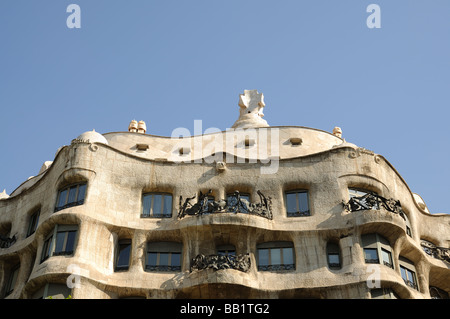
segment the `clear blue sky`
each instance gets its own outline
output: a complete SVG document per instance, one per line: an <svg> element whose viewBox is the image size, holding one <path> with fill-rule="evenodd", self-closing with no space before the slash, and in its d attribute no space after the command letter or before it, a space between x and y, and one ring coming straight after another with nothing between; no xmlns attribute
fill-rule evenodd
<svg viewBox="0 0 450 319"><path fill-rule="evenodd" d="M256 89L265 95L265 118L271 126L288 125L306 126L328 131L339 125L347 141L381 154L397 169L412 190L422 196L432 213L450 213L447 201L450 194L450 127L449 122L450 78L450 0L417 1L413 0L380 1L346 0L327 1L321 0L238 0L162 0L158 1L140 0L0 0L0 192L5 188L9 194L30 176L36 175L44 161L53 160L57 149L85 131L94 129L101 133L126 130L131 119L146 121L149 134L169 136L176 127L185 127L193 132L194 120L203 120L203 128L216 127L225 130L238 118L238 98L244 89ZM73 2L81 7L81 29L68 29L66 7ZM381 7L381 29L368 29L366 7L373 2Z"/></svg>

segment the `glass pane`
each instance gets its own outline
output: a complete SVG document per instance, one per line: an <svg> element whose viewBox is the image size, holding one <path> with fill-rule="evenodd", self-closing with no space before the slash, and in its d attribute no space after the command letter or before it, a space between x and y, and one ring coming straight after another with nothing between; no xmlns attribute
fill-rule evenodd
<svg viewBox="0 0 450 319"><path fill-rule="evenodd" d="M64 190L59 193L59 195L57 207L61 207L65 205L66 204L67 190L67 189Z"/></svg>
<svg viewBox="0 0 450 319"><path fill-rule="evenodd" d="M153 216L159 216L163 213L161 212L162 204L162 195L158 194L154 194L153 197L153 205L152 212Z"/></svg>
<svg viewBox="0 0 450 319"><path fill-rule="evenodd" d="M269 250L267 249L259 249L258 252L258 263L260 266L264 266L269 265Z"/></svg>
<svg viewBox="0 0 450 319"><path fill-rule="evenodd" d="M406 269L404 267L400 267L401 269L401 275L404 280L405 280L409 279L407 278Z"/></svg>
<svg viewBox="0 0 450 319"><path fill-rule="evenodd" d="M155 252L149 252L147 255L147 265L154 266L158 265L157 264L157 253Z"/></svg>
<svg viewBox="0 0 450 319"><path fill-rule="evenodd" d="M328 260L329 264L340 264L340 259L338 254L329 254L328 256Z"/></svg>
<svg viewBox="0 0 450 319"><path fill-rule="evenodd" d="M119 250L117 262L117 267L129 266L129 261L131 246L131 244L122 244L120 245L119 246Z"/></svg>
<svg viewBox="0 0 450 319"><path fill-rule="evenodd" d="M171 266L181 266L181 254L179 253L172 253L171 258Z"/></svg>
<svg viewBox="0 0 450 319"><path fill-rule="evenodd" d="M392 265L391 253L383 249L382 250L382 256L383 262L388 263L390 265Z"/></svg>
<svg viewBox="0 0 450 319"><path fill-rule="evenodd" d="M76 196L77 190L77 186L73 186L75 187L71 187L69 191L68 201L67 204L76 202Z"/></svg>
<svg viewBox="0 0 450 319"><path fill-rule="evenodd" d="M172 214L172 195L165 195L164 197L163 214L163 215L167 216L171 216Z"/></svg>
<svg viewBox="0 0 450 319"><path fill-rule="evenodd" d="M292 264L294 264L293 253L293 249L291 248L282 248L283 260L283 264L287 265Z"/></svg>
<svg viewBox="0 0 450 319"><path fill-rule="evenodd" d="M287 212L289 213L293 213L298 212L297 202L297 198L296 193L287 193L286 196Z"/></svg>
<svg viewBox="0 0 450 319"><path fill-rule="evenodd" d="M303 193L298 193L299 206L300 212L307 212L309 211L308 198L308 193L306 192L301 192Z"/></svg>
<svg viewBox="0 0 450 319"><path fill-rule="evenodd" d="M56 238L55 253L56 254L62 252L64 248L64 243L66 235L66 232L58 232Z"/></svg>
<svg viewBox="0 0 450 319"><path fill-rule="evenodd" d="M279 248L274 248L270 250L271 256L270 264L273 265L280 265L281 263L281 249Z"/></svg>
<svg viewBox="0 0 450 319"><path fill-rule="evenodd" d="M169 253L159 253L160 260L159 261L159 266L168 266L169 264Z"/></svg>
<svg viewBox="0 0 450 319"><path fill-rule="evenodd" d="M75 239L77 231L69 231L68 233L66 245L65 250L67 252L73 252L74 248Z"/></svg>
<svg viewBox="0 0 450 319"><path fill-rule="evenodd" d="M415 277L415 273L413 271L409 270L407 270L408 278L411 282L415 284L416 282Z"/></svg>
<svg viewBox="0 0 450 319"><path fill-rule="evenodd" d="M83 185L79 185L78 190L78 192L77 201L83 201L85 197L86 185L87 184L81 184Z"/></svg>
<svg viewBox="0 0 450 319"><path fill-rule="evenodd" d="M366 262L372 262L377 263L379 262L378 257L377 249L365 248L364 250L365 258Z"/></svg>
<svg viewBox="0 0 450 319"><path fill-rule="evenodd" d="M143 198L143 208L142 215L148 217L150 215L150 211L151 205L152 195L144 195Z"/></svg>

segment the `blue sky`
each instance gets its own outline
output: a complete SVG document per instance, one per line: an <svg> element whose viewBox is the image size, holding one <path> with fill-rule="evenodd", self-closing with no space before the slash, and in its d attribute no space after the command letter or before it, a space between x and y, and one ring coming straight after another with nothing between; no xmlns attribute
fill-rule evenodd
<svg viewBox="0 0 450 319"><path fill-rule="evenodd" d="M162 1L126 0L50 0L42 1L20 0L1 0L0 8L0 192L6 188L8 195L30 176L36 175L44 161L53 160L56 150L87 130L95 130L102 133L126 130L131 119L146 121L149 134L169 136L176 127L185 127L193 132L195 120L203 120L203 128L216 127L225 130L238 118L238 96L246 89L256 89L265 96L265 118L271 126L290 125L311 127L328 131L339 125L347 141L381 154L397 169L412 190L422 196L432 213L450 213L446 200L449 195L450 169L449 99L450 89L450 0L422 0L371 1L353 0L294 0L226 0L166 0ZM81 29L68 29L66 7L73 2L81 7ZM373 2L381 7L381 29L368 29L366 7Z"/></svg>

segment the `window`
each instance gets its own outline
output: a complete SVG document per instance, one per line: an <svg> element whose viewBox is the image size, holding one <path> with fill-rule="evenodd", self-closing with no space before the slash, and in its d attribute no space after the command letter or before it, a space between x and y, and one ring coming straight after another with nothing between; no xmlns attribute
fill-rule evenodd
<svg viewBox="0 0 450 319"><path fill-rule="evenodd" d="M27 232L27 237L31 236L36 230L37 226L39 222L40 210L35 211L30 217L29 224Z"/></svg>
<svg viewBox="0 0 450 319"><path fill-rule="evenodd" d="M157 242L153 243L147 243L146 270L151 271L181 271L182 245L181 243L171 242Z"/></svg>
<svg viewBox="0 0 450 319"><path fill-rule="evenodd" d="M340 269L341 267L340 254L340 249L338 244L337 243L329 242L326 249L327 251L327 257L328 265L330 269Z"/></svg>
<svg viewBox="0 0 450 319"><path fill-rule="evenodd" d="M399 299L399 298L395 292L390 288L378 288L376 289L372 289L370 290L371 298L374 299Z"/></svg>
<svg viewBox="0 0 450 319"><path fill-rule="evenodd" d="M218 246L217 247L217 254L221 256L236 256L235 246L233 245L220 245Z"/></svg>
<svg viewBox="0 0 450 319"><path fill-rule="evenodd" d="M383 264L393 269L394 267L392 259L392 255L391 252L383 248L381 248L382 258Z"/></svg>
<svg viewBox="0 0 450 319"><path fill-rule="evenodd" d="M292 242L269 242L261 244L257 245L258 257L258 271L274 271L295 270L294 248Z"/></svg>
<svg viewBox="0 0 450 319"><path fill-rule="evenodd" d="M143 194L142 201L142 212L141 217L150 218L168 218L172 217L172 195L167 193L147 193Z"/></svg>
<svg viewBox="0 0 450 319"><path fill-rule="evenodd" d="M367 263L382 264L393 269L394 267L392 256L392 249L388 240L376 233L369 234L365 234L361 236L362 245L364 254L365 262Z"/></svg>
<svg viewBox="0 0 450 319"><path fill-rule="evenodd" d="M401 256L400 255L399 260L401 277L402 277L406 285L417 290L418 290L417 279L416 280L415 268L414 263L408 259Z"/></svg>
<svg viewBox="0 0 450 319"><path fill-rule="evenodd" d="M239 193L240 202L238 204L238 199L236 195L237 194L231 193L227 195L227 205L229 209L229 211L233 212L248 213L249 211L250 199L250 195L245 193Z"/></svg>
<svg viewBox="0 0 450 319"><path fill-rule="evenodd" d="M71 289L67 287L67 284L47 283L46 285L42 287L38 290L32 295L32 299L66 299L71 298Z"/></svg>
<svg viewBox="0 0 450 319"><path fill-rule="evenodd" d="M116 259L115 264L115 271L119 271L128 270L129 268L130 259L131 245L131 240L126 239L124 240L119 240L117 247Z"/></svg>
<svg viewBox="0 0 450 319"><path fill-rule="evenodd" d="M75 246L75 242L77 233L78 225L57 225L54 230L45 240L43 246L41 257L41 262L52 256L56 256L69 255L73 254Z"/></svg>
<svg viewBox="0 0 450 319"><path fill-rule="evenodd" d="M85 195L86 191L86 182L81 184L74 185L61 189L58 194L57 203L55 208L55 212L59 211L66 208L70 207L84 204Z"/></svg>
<svg viewBox="0 0 450 319"><path fill-rule="evenodd" d="M449 293L437 287L431 286L429 287L429 291L431 299L450 299Z"/></svg>
<svg viewBox="0 0 450 319"><path fill-rule="evenodd" d="M308 191L291 191L285 193L285 197L287 216L290 217L306 216L310 216L309 202L308 195Z"/></svg>
<svg viewBox="0 0 450 319"><path fill-rule="evenodd" d="M14 266L11 270L8 277L7 282L5 293L5 297L9 295L13 292L17 279L20 267L20 264Z"/></svg>
<svg viewBox="0 0 450 319"><path fill-rule="evenodd" d="M364 248L364 252L365 260L366 263L374 263L378 264L379 263L378 252L376 248Z"/></svg>

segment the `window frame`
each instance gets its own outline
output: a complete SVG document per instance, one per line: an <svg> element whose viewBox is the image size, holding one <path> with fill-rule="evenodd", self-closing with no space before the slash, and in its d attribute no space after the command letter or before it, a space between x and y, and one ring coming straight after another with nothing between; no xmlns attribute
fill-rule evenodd
<svg viewBox="0 0 450 319"><path fill-rule="evenodd" d="M13 293L14 290L17 283L17 279L19 275L20 269L20 262L12 267L11 267L9 271L6 283L4 297L6 297Z"/></svg>
<svg viewBox="0 0 450 319"><path fill-rule="evenodd" d="M394 270L393 254L393 250L391 246L389 241L381 235L377 233L368 233L361 235L361 246L363 250L364 259L365 263L374 264L380 264L390 268ZM376 251L377 259L367 259L365 253L369 251ZM390 258L391 263L385 263L383 252L387 253Z"/></svg>
<svg viewBox="0 0 450 319"><path fill-rule="evenodd" d="M311 210L310 199L309 190L305 189L295 189L293 190L285 191L284 194L286 216L290 218L293 217L307 217L313 215L311 214ZM293 212L290 212L288 208L288 195L293 195L291 194L296 194L295 199L296 207L297 211ZM300 207L302 202L299 197L299 194L306 194L306 200L307 210L305 211L300 211Z"/></svg>
<svg viewBox="0 0 450 319"><path fill-rule="evenodd" d="M290 241L272 241L270 242L264 242L257 245L257 256L256 254L257 270L260 271L272 271L280 272L296 271L296 257L295 248L294 244ZM284 257L283 249L291 249L291 255L292 263L284 263ZM261 265L261 253L263 250L267 250L267 257L268 261L267 265ZM274 253L279 255L279 259L280 263L274 263ZM279 251L279 254L274 252Z"/></svg>
<svg viewBox="0 0 450 319"><path fill-rule="evenodd" d="M144 271L155 272L181 272L183 263L183 250L182 243L178 242L171 242L164 241L160 242L147 242L146 248L145 263ZM155 263L150 264L150 254L155 254L156 258ZM167 255L167 265L161 264L161 258L163 255L164 259ZM176 256L179 260L179 264L173 265L173 257Z"/></svg>
<svg viewBox="0 0 450 319"><path fill-rule="evenodd" d="M117 272L124 271L128 271L130 266L132 250L132 240L130 239L119 239L117 243L116 247L114 265L114 271ZM123 252L123 250L121 250L121 246L126 246L125 249L128 249L128 260L126 264L122 265L118 265L120 258L121 260L121 255Z"/></svg>
<svg viewBox="0 0 450 319"><path fill-rule="evenodd" d="M40 209L37 209L30 215L29 220L27 232L26 237L27 238L34 234L36 230L39 223L40 213Z"/></svg>
<svg viewBox="0 0 450 319"><path fill-rule="evenodd" d="M54 212L57 212L63 210L67 208L83 205L86 199L87 191L87 182L81 182L79 183L71 184L66 186L59 189L54 210ZM70 202L69 203L69 198L71 190L76 188L75 196L75 200ZM60 202L61 196L63 192L66 192L64 202L64 204L60 205ZM82 199L79 199L80 193L80 188L82 187L84 186L83 196Z"/></svg>
<svg viewBox="0 0 450 319"><path fill-rule="evenodd" d="M172 218L173 216L173 195L172 193L164 192L147 192L142 194L141 203L142 207L141 208L141 218ZM154 214L153 209L155 202L155 197L156 195L161 196L160 209L160 214ZM165 209L165 200L166 196L170 196L170 214L165 214L163 213ZM144 211L146 210L145 203L145 197L146 197L151 195L150 206L148 209L148 214Z"/></svg>
<svg viewBox="0 0 450 319"><path fill-rule="evenodd" d="M399 260L400 274L405 284L409 287L414 289L419 290L419 286L417 278L417 274L414 263L410 260L402 256L399 256Z"/></svg>
<svg viewBox="0 0 450 319"><path fill-rule="evenodd" d="M41 254L40 262L43 262L51 257L58 256L69 256L74 254L76 249L78 237L78 232L79 228L78 225L67 225L59 224L54 226L54 229L44 238ZM62 240L62 248L60 251L56 251L58 245L59 245L61 236L58 239L58 234L63 234L64 232L64 236ZM75 233L72 239L71 249L68 250L69 237L71 233Z"/></svg>
<svg viewBox="0 0 450 319"><path fill-rule="evenodd" d="M327 242L326 250L327 262L328 268L332 270L338 270L342 268L342 262L340 248L339 244L335 242ZM339 262L338 263L334 263L330 262L330 256L337 256Z"/></svg>

